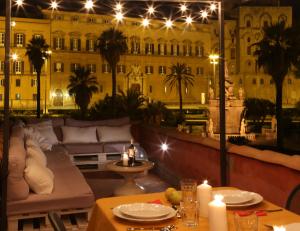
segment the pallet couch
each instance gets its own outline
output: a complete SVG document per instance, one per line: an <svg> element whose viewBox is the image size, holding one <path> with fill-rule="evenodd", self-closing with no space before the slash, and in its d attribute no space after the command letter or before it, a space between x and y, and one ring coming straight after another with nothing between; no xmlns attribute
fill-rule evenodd
<svg viewBox="0 0 300 231"><path fill-rule="evenodd" d="M56 211L62 216L70 214L78 215L76 222L77 230L85 230L88 218L88 214L95 201L93 193L81 172L74 161L74 155L84 156L84 154L90 155L95 152L98 155L106 153L114 153L121 152L124 144L128 144L130 140L130 126L128 118L102 121L80 121L71 119L56 118L40 120L33 119L27 121L27 125L14 125L11 130L9 154L8 195L7 211L8 213L8 224L9 230L18 230L18 223L20 226L20 221L36 218L41 219L39 230L52 230L46 214L50 211ZM50 149L42 152L45 154L40 156L40 149ZM32 130L37 131L38 137L32 134ZM50 139L52 143L51 148L47 147ZM113 139L116 135L119 139ZM44 165L41 171L40 165Z"/></svg>

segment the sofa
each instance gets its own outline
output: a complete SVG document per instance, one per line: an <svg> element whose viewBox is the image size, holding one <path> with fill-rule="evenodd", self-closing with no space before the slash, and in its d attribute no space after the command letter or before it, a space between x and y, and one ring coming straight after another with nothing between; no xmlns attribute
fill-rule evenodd
<svg viewBox="0 0 300 231"><path fill-rule="evenodd" d="M18 220L28 217L44 217L47 219L45 214L50 210L67 213L68 210L71 213L88 212L93 205L95 200L92 191L78 167L76 165L80 167L82 163L74 157L89 157L93 156L92 160L99 166L99 160L104 165L107 160L104 155L120 154L125 146L130 144L130 139L134 137L136 139L137 134L132 127L128 118L97 121L81 121L68 118L52 118L50 119L28 119L25 126L19 124L12 127L10 137L9 160L8 189L8 199L7 208L9 224L9 230L17 230ZM39 130L39 134L43 134L42 128L50 123L53 130L53 134L50 138L46 136L49 141L54 135L56 140L49 150L44 151L46 158L46 167L51 173L49 179L54 179L50 193L37 193L26 177L30 171L28 171L29 146L28 129ZM141 150L140 153L143 159L147 156ZM83 163L91 163L91 160L83 161ZM95 155L100 158L95 161ZM137 143L136 146L142 150Z"/></svg>

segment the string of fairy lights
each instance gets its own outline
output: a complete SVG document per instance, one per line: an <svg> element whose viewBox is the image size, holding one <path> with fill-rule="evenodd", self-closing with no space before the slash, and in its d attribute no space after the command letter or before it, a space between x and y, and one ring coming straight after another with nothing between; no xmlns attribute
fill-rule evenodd
<svg viewBox="0 0 300 231"><path fill-rule="evenodd" d="M168 29L172 28L175 21L184 21L185 24L189 26L194 22L199 21L205 21L211 16L215 14L218 8L218 6L215 1L211 1L202 9L192 14L192 11L196 11L190 8L186 2L178 3L178 11L180 12L180 16L174 19L172 16L166 17L163 18L164 22L164 26ZM151 20L155 18L156 14L158 13L158 9L157 4L151 3L146 3L146 6L144 10L144 14L141 18L140 24L144 27L149 27L151 24ZM125 3L120 1L121 2L116 2L110 6L114 12L113 16L117 23L122 23L126 15ZM93 12L95 7L99 7L96 0L86 0L82 2L82 6L88 13ZM56 11L60 9L63 1L51 0L53 1L49 1L49 7L52 11ZM25 4L24 0L14 0L14 2L17 7L21 7Z"/></svg>

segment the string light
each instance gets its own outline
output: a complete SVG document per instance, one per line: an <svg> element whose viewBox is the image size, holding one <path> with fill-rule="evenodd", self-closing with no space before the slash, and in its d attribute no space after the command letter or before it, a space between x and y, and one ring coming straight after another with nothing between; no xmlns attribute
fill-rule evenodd
<svg viewBox="0 0 300 231"><path fill-rule="evenodd" d="M124 16L122 12L117 12L115 15L115 19L119 22L121 22L123 20Z"/></svg>
<svg viewBox="0 0 300 231"><path fill-rule="evenodd" d="M143 28L144 27L148 27L150 23L149 19L148 18L144 18L142 21Z"/></svg>
<svg viewBox="0 0 300 231"><path fill-rule="evenodd" d="M16 0L16 5L18 6L22 6L24 2L22 1L24 0Z"/></svg>
<svg viewBox="0 0 300 231"><path fill-rule="evenodd" d="M85 6L84 7L88 10L92 9L94 6L94 4L92 0L88 0L85 2Z"/></svg>
<svg viewBox="0 0 300 231"><path fill-rule="evenodd" d="M153 13L154 15L155 9L152 5L150 6L149 6L147 10L148 14L152 15Z"/></svg>
<svg viewBox="0 0 300 231"><path fill-rule="evenodd" d="M58 7L58 5L56 1L52 1L50 5L50 7L52 10L56 10Z"/></svg>
<svg viewBox="0 0 300 231"><path fill-rule="evenodd" d="M185 4L181 4L180 7L181 12L183 13L187 11L187 6Z"/></svg>
<svg viewBox="0 0 300 231"><path fill-rule="evenodd" d="M15 53L12 54L12 58L15 62L18 58L18 55Z"/></svg>
<svg viewBox="0 0 300 231"><path fill-rule="evenodd" d="M187 16L189 17L186 17L186 24L190 25L193 21L192 17L191 16Z"/></svg>
<svg viewBox="0 0 300 231"><path fill-rule="evenodd" d="M208 12L206 10L202 10L200 13L201 17L204 19L206 19L208 16Z"/></svg>
<svg viewBox="0 0 300 231"><path fill-rule="evenodd" d="M123 7L123 5L119 2L118 2L115 7L115 8L117 11L121 11Z"/></svg>
<svg viewBox="0 0 300 231"><path fill-rule="evenodd" d="M16 26L16 22L14 21L12 21L11 24L12 27L15 27Z"/></svg>
<svg viewBox="0 0 300 231"><path fill-rule="evenodd" d="M168 148L168 144L164 143L162 143L161 146L161 148L164 152L168 150L169 146Z"/></svg>
<svg viewBox="0 0 300 231"><path fill-rule="evenodd" d="M218 6L214 3L213 2L210 6L210 11L212 12L216 11L217 7Z"/></svg>
<svg viewBox="0 0 300 231"><path fill-rule="evenodd" d="M172 20L168 19L165 21L165 24L166 28L170 28L174 25L173 24Z"/></svg>

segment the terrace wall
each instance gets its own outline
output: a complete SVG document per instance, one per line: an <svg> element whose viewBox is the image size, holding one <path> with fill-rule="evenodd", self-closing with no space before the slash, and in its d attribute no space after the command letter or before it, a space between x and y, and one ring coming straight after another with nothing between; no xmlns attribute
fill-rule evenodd
<svg viewBox="0 0 300 231"><path fill-rule="evenodd" d="M220 161L219 142L213 139L200 137L182 133L169 129L154 128L142 125L139 133L140 142L147 152L150 159L156 162L156 171L163 177L171 183L176 184L180 178L189 177L197 179L199 183L207 178L213 186L220 186ZM287 198L295 186L300 183L300 156L289 156L271 151L262 151L250 147L227 144L228 163L228 179L229 185L245 190L253 191L261 194L266 199L280 206L285 206ZM164 142L169 143L169 151L163 152L160 148L160 144Z"/></svg>

